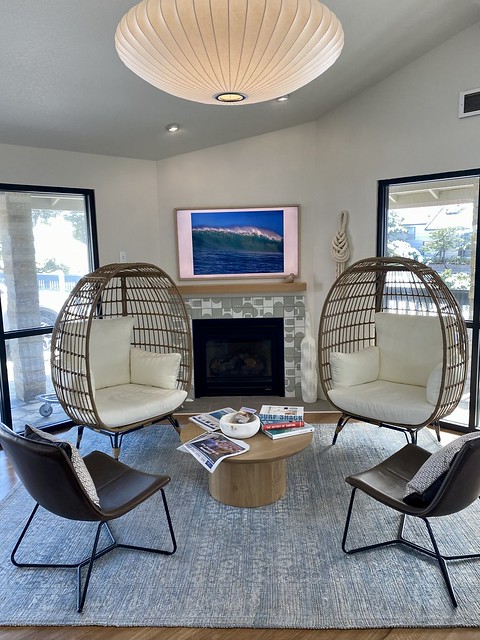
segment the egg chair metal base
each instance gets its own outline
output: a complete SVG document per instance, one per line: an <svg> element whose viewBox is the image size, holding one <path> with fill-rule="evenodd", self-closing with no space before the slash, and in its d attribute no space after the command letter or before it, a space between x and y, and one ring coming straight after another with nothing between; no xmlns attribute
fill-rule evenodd
<svg viewBox="0 0 480 640"><path fill-rule="evenodd" d="M111 431L104 429L96 429L93 427L87 427L98 433L100 433L109 437L112 450L112 454L115 459L119 459L122 442L124 435L144 428L148 426L154 426L151 424L146 425L142 425L122 431ZM178 434L180 433L181 427L177 419L172 415L168 415L161 420L168 420ZM84 433L85 425L77 427L77 435L76 446L79 450Z"/></svg>
<svg viewBox="0 0 480 640"><path fill-rule="evenodd" d="M396 431L402 432L405 436L407 443L417 444L418 434L419 431L424 428L423 426L415 427L403 427L379 422L371 421L364 417L354 416L346 414L342 414L337 423L332 442L332 445L335 445L339 434L350 420L355 420L375 425L379 427L390 429ZM440 425L438 421L436 421L429 426L435 429L438 442L442 441L441 440Z"/></svg>

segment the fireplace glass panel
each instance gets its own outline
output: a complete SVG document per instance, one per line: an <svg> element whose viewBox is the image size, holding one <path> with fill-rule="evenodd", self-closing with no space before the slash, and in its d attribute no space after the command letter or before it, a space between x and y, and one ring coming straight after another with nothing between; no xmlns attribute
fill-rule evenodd
<svg viewBox="0 0 480 640"><path fill-rule="evenodd" d="M271 377L271 340L265 340L257 341L253 340L243 341L218 340L214 339L206 341L206 374L207 378L235 377L246 378L258 377L267 378Z"/></svg>

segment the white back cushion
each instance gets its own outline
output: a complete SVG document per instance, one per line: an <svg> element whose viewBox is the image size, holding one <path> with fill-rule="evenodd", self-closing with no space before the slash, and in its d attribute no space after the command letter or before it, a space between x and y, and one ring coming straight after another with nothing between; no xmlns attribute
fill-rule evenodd
<svg viewBox="0 0 480 640"><path fill-rule="evenodd" d="M379 379L405 384L421 386L426 386L430 374L436 366L443 358L443 348L440 322L437 317L387 313L375 313L376 343L380 350Z"/></svg>
<svg viewBox="0 0 480 640"><path fill-rule="evenodd" d="M379 350L377 346L372 346L365 349L352 353L332 352L330 355L330 364L333 388L344 387L348 387L374 381L378 378L379 368Z"/></svg>
<svg viewBox="0 0 480 640"><path fill-rule="evenodd" d="M90 368L94 376L96 389L130 383L130 351L134 321L133 317L121 317L109 319L97 319L92 321L89 346Z"/></svg>
<svg viewBox="0 0 480 640"><path fill-rule="evenodd" d="M138 348L131 347L130 354L131 382L134 384L154 386L166 389L172 390L177 388L177 378L179 371L182 356L178 353L159 353L151 352Z"/></svg>
<svg viewBox="0 0 480 640"><path fill-rule="evenodd" d="M441 386L442 379L443 363L439 363L433 370L430 374L428 379L426 389L426 397L428 402L433 405L436 405L439 397Z"/></svg>

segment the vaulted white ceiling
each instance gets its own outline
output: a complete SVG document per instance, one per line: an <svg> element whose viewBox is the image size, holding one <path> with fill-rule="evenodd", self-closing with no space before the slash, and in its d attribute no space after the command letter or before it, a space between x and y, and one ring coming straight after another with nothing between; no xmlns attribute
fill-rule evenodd
<svg viewBox="0 0 480 640"><path fill-rule="evenodd" d="M321 77L296 92L284 103L271 102L251 105L204 105L186 101L163 93L136 76L122 64L114 49L114 33L120 18L137 0L3 0L0 4L0 143L156 160L316 120L328 111L480 20L480 0L323 0L341 21L345 32L345 47L339 60ZM178 122L182 128L176 135L166 134L164 127L171 122Z"/></svg>

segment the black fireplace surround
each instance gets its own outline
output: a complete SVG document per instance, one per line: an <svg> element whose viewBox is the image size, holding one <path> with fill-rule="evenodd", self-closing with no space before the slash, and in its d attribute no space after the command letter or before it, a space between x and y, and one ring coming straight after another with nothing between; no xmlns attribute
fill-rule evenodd
<svg viewBox="0 0 480 640"><path fill-rule="evenodd" d="M210 396L269 395L274 396L284 396L285 390L284 355L284 318L264 318L200 319L192 321L193 341L195 397Z"/></svg>

